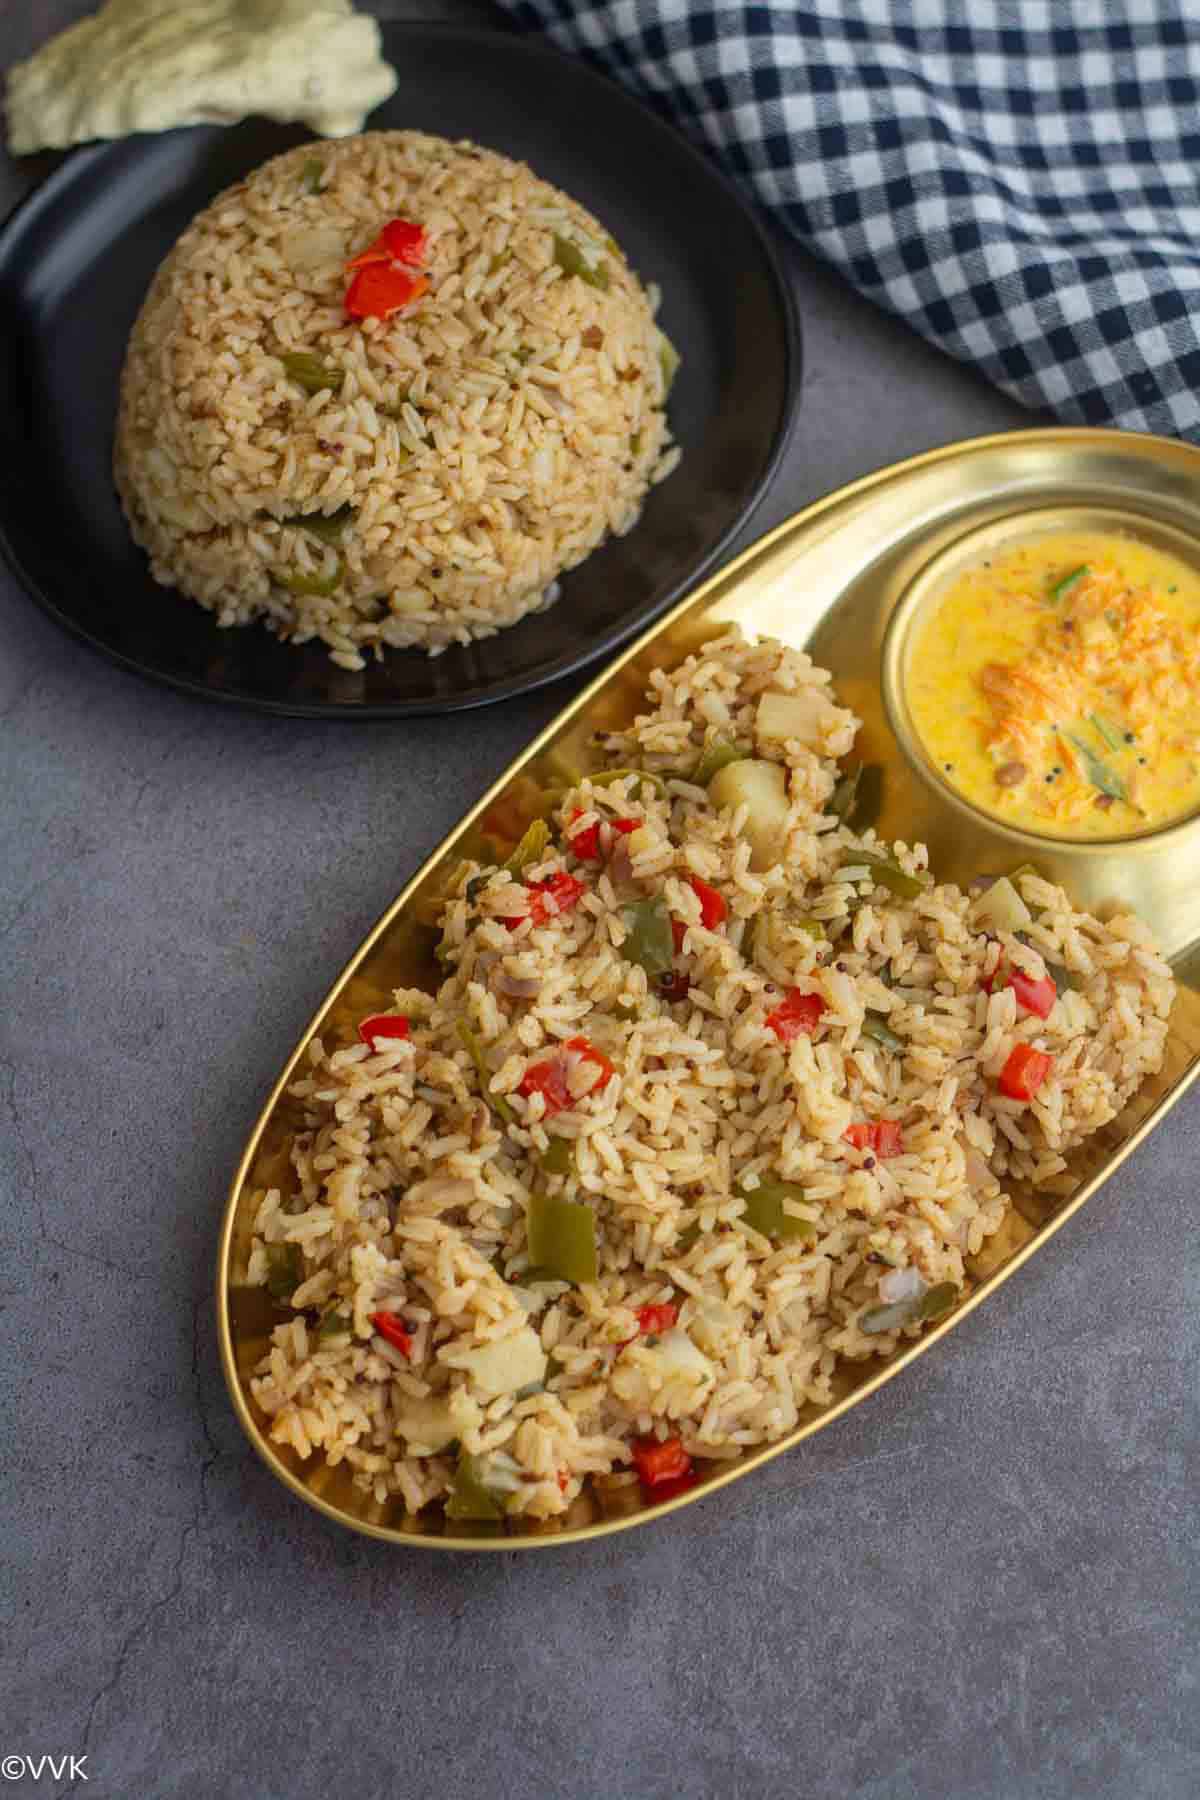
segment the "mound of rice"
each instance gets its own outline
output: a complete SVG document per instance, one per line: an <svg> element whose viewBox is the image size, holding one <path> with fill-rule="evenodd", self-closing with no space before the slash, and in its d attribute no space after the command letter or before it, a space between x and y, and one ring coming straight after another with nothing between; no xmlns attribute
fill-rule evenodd
<svg viewBox="0 0 1200 1800"><path fill-rule="evenodd" d="M676 466L664 410L674 356L654 321L657 292L644 289L596 218L522 165L477 147L412 132L380 132L284 153L223 194L195 219L159 268L132 333L121 384L114 476L136 541L149 553L154 578L191 596L229 627L261 619L288 642L324 639L338 665L355 670L386 647L420 646L431 653L493 633L553 599L556 579L609 535L631 529L649 487ZM425 228L430 292L388 320L346 318L346 264L398 216ZM308 358L303 382L281 358Z"/></svg>
<svg viewBox="0 0 1200 1800"><path fill-rule="evenodd" d="M351 1466L362 1488L413 1513L453 1492L463 1469L507 1515L560 1515L590 1476L610 1506L651 1438L683 1457L724 1460L790 1432L806 1404L829 1402L838 1361L883 1355L922 1330L927 1298L969 1292L968 1262L1004 1222L1015 1182L1069 1189L1068 1153L1114 1116L1163 1057L1174 979L1142 923L1125 914L1100 923L1032 871L1016 875L1027 928L985 928L982 901L927 875L925 850L850 831L827 808L857 725L804 654L730 634L653 682L650 712L606 745L610 768L652 770L658 778L584 779L556 805L549 844L521 871L463 865L444 910L442 987L394 996L411 1038L309 1048L309 1068L293 1089L307 1116L292 1146L293 1185L259 1194L249 1273L290 1307L252 1384L276 1441ZM755 871L745 805L720 807L691 777L715 737L775 768L787 810L774 865ZM530 1269L529 1211L555 1195L592 1209L597 1277L577 1284ZM658 898L678 924L670 980L650 979L630 935L630 905ZM1022 1044L1054 1058L1031 1102L1005 1096L998 1077ZM1010 971L1059 988L1046 1018L1019 1006ZM808 727L797 738L773 736L774 695L800 696ZM777 1013L799 993L809 1028L781 1038ZM753 1198L786 1181L774 1224ZM407 1345L379 1334L379 1313L402 1319ZM859 1128L884 1123L874 1146Z"/></svg>

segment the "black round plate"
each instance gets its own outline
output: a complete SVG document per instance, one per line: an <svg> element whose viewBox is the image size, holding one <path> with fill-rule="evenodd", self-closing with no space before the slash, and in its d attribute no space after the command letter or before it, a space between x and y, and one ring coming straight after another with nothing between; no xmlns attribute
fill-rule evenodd
<svg viewBox="0 0 1200 1800"><path fill-rule="evenodd" d="M668 607L712 563L760 499L783 450L800 380L799 334L793 299L769 238L730 182L668 125L601 75L543 46L498 32L449 26L385 24L385 49L399 72L399 92L371 116L370 127L409 127L476 141L519 158L589 206L622 245L640 274L663 288L662 323L685 359L669 403L673 430L685 453L678 471L652 493L633 532L605 545L565 577L558 604L491 638L431 659L416 651L394 651L359 674L339 670L321 646L285 647L260 626L221 631L198 606L154 583L126 528L109 473L117 384L128 333L155 268L196 211L253 167L312 134L254 119L233 128L196 128L120 141L75 153L11 216L0 238L0 545L30 594L61 624L125 668L203 697L294 715L367 719L449 711L493 702L562 677L614 648Z"/></svg>

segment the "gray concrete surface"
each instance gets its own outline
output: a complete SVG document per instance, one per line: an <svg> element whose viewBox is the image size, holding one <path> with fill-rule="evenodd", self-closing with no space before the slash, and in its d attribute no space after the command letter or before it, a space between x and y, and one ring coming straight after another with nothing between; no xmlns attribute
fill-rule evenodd
<svg viewBox="0 0 1200 1800"><path fill-rule="evenodd" d="M1200 1791L1197 1667L1197 1103L1186 1104L1055 1244L919 1366L810 1444L748 1481L658 1526L584 1549L479 1560L401 1554L329 1527L274 1483L243 1442L219 1377L209 1290L224 1188L269 1081L329 980L410 872L491 777L568 698L562 689L458 719L360 730L238 716L138 684L68 640L0 576L0 912L5 1000L0 1016L0 1288L5 1432L0 1755L86 1753L79 1794L317 1800L346 1795L477 1800L502 1793L604 1800L1094 1796L1114 1800L1181 1800ZM833 485L923 447L1024 421L1014 409L796 255L809 375L792 455L749 536ZM80 0L44 0L0 15L0 65L85 8ZM10 1776L13 1792L62 1792L70 1783ZM10 163L0 168L0 204L30 180Z"/></svg>

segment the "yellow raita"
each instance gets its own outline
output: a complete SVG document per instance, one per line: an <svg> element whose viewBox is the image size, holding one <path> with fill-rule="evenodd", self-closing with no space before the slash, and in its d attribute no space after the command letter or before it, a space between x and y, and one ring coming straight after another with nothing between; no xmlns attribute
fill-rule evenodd
<svg viewBox="0 0 1200 1800"><path fill-rule="evenodd" d="M936 768L965 798L1018 827L1073 839L1130 835L1169 823L1200 807L1200 577L1180 559L1147 544L1114 534L1051 533L976 564L958 576L935 604L916 642L908 676L908 698L914 723Z"/></svg>

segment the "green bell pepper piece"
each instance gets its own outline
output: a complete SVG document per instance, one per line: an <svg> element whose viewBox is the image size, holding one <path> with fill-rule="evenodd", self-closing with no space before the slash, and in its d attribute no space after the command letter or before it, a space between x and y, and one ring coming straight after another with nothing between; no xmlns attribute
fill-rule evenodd
<svg viewBox="0 0 1200 1800"><path fill-rule="evenodd" d="M660 797L666 798L668 790L665 780L655 772L634 768L610 769L589 774L588 779L593 787L608 785L622 779L634 778L649 785Z"/></svg>
<svg viewBox="0 0 1200 1800"><path fill-rule="evenodd" d="M557 1176L566 1176L574 1170L575 1154L573 1140L556 1135L551 1137L547 1148L539 1157L540 1165L545 1173Z"/></svg>
<svg viewBox="0 0 1200 1800"><path fill-rule="evenodd" d="M603 292L610 288L610 278L606 265L602 262L593 265L587 260L579 246L557 232L554 237L554 260L567 276L575 276Z"/></svg>
<svg viewBox="0 0 1200 1800"><path fill-rule="evenodd" d="M329 545L337 544L347 528L355 519L355 509L347 503L337 509L331 514L315 513L290 516L279 521L283 525L304 530Z"/></svg>
<svg viewBox="0 0 1200 1800"><path fill-rule="evenodd" d="M674 942L669 911L663 898L659 896L622 905L619 915L628 933L621 947L621 954L626 960L640 965L651 979L671 972L674 960Z"/></svg>
<svg viewBox="0 0 1200 1800"><path fill-rule="evenodd" d="M334 569L327 575L311 575L298 572L283 578L283 584L293 594L326 597L334 593L344 578L345 566L340 555L335 557Z"/></svg>
<svg viewBox="0 0 1200 1800"><path fill-rule="evenodd" d="M502 865L503 869L515 878L521 874L525 868L534 864L545 853L550 841L550 829L545 820L540 818L532 821L525 831L512 852Z"/></svg>
<svg viewBox="0 0 1200 1800"><path fill-rule="evenodd" d="M813 1221L798 1218L784 1210L784 1201L801 1201L805 1198L802 1184L765 1178L753 1190L738 1185L737 1191L744 1199L743 1222L764 1236L779 1242L815 1238L819 1228Z"/></svg>
<svg viewBox="0 0 1200 1800"><path fill-rule="evenodd" d="M594 1213L591 1205L536 1193L531 1197L527 1218L527 1238L529 1254L533 1264L554 1278L578 1284L594 1281L597 1275L597 1260Z"/></svg>
<svg viewBox="0 0 1200 1800"><path fill-rule="evenodd" d="M293 1242L278 1244L269 1244L265 1246L267 1261L267 1288L272 1297L278 1300L288 1300L300 1285L303 1278L303 1264L299 1245Z"/></svg>
<svg viewBox="0 0 1200 1800"><path fill-rule="evenodd" d="M344 381L344 371L338 367L325 364L318 356L310 352L290 352L281 354L280 359L288 376L311 395L327 390L338 393Z"/></svg>
<svg viewBox="0 0 1200 1800"><path fill-rule="evenodd" d="M876 884L884 887L898 897L913 898L921 894L931 883L931 877L927 875L916 877L905 871L894 857L871 851L847 852L847 866L862 863L866 865Z"/></svg>
<svg viewBox="0 0 1200 1800"><path fill-rule="evenodd" d="M480 1080L482 1096L495 1115L507 1125L515 1123L515 1113L504 1096L491 1093L488 1087L492 1072L487 1064L482 1047L476 1034L465 1021L459 1020L456 1025L457 1034L467 1051L475 1067Z"/></svg>
<svg viewBox="0 0 1200 1800"><path fill-rule="evenodd" d="M735 762L748 759L750 752L739 750L731 741L717 736L705 748L693 772L688 778L694 785L707 787L712 778L723 768Z"/></svg>
<svg viewBox="0 0 1200 1800"><path fill-rule="evenodd" d="M319 1340L344 1335L352 1330L352 1320L349 1314L333 1307L322 1316L318 1326L316 1335Z"/></svg>
<svg viewBox="0 0 1200 1800"><path fill-rule="evenodd" d="M865 1014L862 1026L862 1035L873 1040L889 1051L900 1054L905 1050L904 1041L887 1024L885 1016L869 1009Z"/></svg>
<svg viewBox="0 0 1200 1800"><path fill-rule="evenodd" d="M929 1288L922 1294L873 1309L863 1314L858 1322L862 1331L873 1334L895 1330L911 1323L928 1321L944 1315L954 1304L959 1291L953 1282L945 1282Z"/></svg>
<svg viewBox="0 0 1200 1800"><path fill-rule="evenodd" d="M462 1454L457 1465L453 1488L445 1503L445 1514L448 1519L466 1521L498 1521L504 1517L504 1508L498 1497L487 1488L483 1477L482 1464L478 1458Z"/></svg>
<svg viewBox="0 0 1200 1800"><path fill-rule="evenodd" d="M836 784L826 810L849 829L861 832L873 826L882 808L883 766L876 764L857 764L845 771Z"/></svg>

